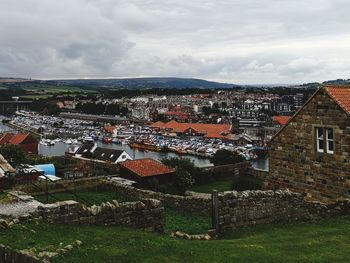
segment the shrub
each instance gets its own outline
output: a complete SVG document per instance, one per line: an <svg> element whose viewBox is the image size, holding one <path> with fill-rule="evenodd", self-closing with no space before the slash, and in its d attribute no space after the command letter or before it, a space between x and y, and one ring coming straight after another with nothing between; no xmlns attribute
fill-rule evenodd
<svg viewBox="0 0 350 263"><path fill-rule="evenodd" d="M215 166L222 165L232 164L239 163L245 161L245 159L240 155L238 153L223 149L219 150L218 150L211 159L211 164L212 162Z"/></svg>
<svg viewBox="0 0 350 263"><path fill-rule="evenodd" d="M233 179L233 183L232 190L240 191L251 190L258 190L262 189L263 180L261 178L250 176L241 176Z"/></svg>

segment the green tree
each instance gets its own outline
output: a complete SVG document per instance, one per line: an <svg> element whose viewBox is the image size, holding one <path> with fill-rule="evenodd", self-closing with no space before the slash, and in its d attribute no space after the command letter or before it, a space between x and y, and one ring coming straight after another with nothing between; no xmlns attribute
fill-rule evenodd
<svg viewBox="0 0 350 263"><path fill-rule="evenodd" d="M0 154L14 167L18 167L19 165L28 163L28 161L26 157L26 153L17 145L5 145L0 147Z"/></svg>
<svg viewBox="0 0 350 263"><path fill-rule="evenodd" d="M245 160L242 156L235 152L229 151L230 150L220 149L222 150L218 150L211 159L211 164L212 162L215 166L220 165L233 164L237 163L242 162Z"/></svg>
<svg viewBox="0 0 350 263"><path fill-rule="evenodd" d="M174 180L174 184L176 188L177 191L182 194L193 185L194 181L190 173L182 168L178 167L176 167L176 171Z"/></svg>

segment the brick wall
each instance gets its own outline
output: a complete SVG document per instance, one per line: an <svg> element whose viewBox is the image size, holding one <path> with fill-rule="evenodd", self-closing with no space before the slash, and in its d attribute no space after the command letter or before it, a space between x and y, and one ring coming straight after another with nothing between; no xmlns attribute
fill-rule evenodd
<svg viewBox="0 0 350 263"><path fill-rule="evenodd" d="M328 95L324 90L320 90L314 97L276 137L272 140L271 144L269 170L266 189L284 189L288 188L295 192L306 193L310 199L325 201L329 201L340 199L349 198L350 194L350 124L349 126L350 118ZM315 127L326 127L333 128L334 134L334 154L318 153L315 146L316 139L314 134Z"/></svg>

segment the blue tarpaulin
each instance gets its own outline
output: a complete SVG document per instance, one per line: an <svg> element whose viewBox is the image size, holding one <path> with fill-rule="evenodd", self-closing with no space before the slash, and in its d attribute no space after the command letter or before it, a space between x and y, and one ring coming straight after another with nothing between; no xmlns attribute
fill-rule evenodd
<svg viewBox="0 0 350 263"><path fill-rule="evenodd" d="M38 170L39 171L45 172L44 173L44 175L54 175L55 177L55 166L52 164L44 164L40 165L35 165L34 168Z"/></svg>

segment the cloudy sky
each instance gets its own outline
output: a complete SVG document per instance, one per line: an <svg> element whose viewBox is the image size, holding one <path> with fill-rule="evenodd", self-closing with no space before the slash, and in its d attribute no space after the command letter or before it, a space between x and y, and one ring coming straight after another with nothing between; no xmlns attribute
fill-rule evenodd
<svg viewBox="0 0 350 263"><path fill-rule="evenodd" d="M197 0L0 0L0 76L43 78L126 77L155 76L193 77L232 83L247 84L255 84L300 83L340 78L350 78L350 0L344 0Z"/></svg>

